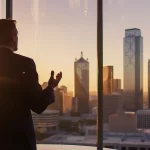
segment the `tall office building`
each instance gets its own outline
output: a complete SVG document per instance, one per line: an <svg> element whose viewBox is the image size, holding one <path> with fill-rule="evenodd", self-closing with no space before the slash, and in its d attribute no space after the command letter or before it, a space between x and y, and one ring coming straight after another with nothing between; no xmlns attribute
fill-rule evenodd
<svg viewBox="0 0 150 150"><path fill-rule="evenodd" d="M113 92L115 92L120 93L121 91L121 79L113 79Z"/></svg>
<svg viewBox="0 0 150 150"><path fill-rule="evenodd" d="M103 69L103 93L104 95L111 94L113 91L113 66L104 66Z"/></svg>
<svg viewBox="0 0 150 150"><path fill-rule="evenodd" d="M76 59L74 63L74 75L75 89L74 87L75 91L74 90L75 94L74 96L78 99L78 112L82 114L87 113L89 113L89 63L87 59L86 61L83 57L83 53L81 51L81 55L80 59Z"/></svg>
<svg viewBox="0 0 150 150"><path fill-rule="evenodd" d="M124 109L127 111L135 111L141 109L143 109L143 36L142 38L140 29L134 28L132 29L127 29L125 30L124 45L123 63L124 73Z"/></svg>
<svg viewBox="0 0 150 150"><path fill-rule="evenodd" d="M150 58L148 61L148 108L150 108Z"/></svg>
<svg viewBox="0 0 150 150"><path fill-rule="evenodd" d="M50 110L58 110L60 115L61 115L65 114L66 108L65 107L67 106L65 106L64 91L62 89L58 88L57 87L54 91L55 98L55 102L48 106L47 109Z"/></svg>
<svg viewBox="0 0 150 150"><path fill-rule="evenodd" d="M67 94L67 87L63 85L59 87L61 88L59 89L63 90L65 95Z"/></svg>

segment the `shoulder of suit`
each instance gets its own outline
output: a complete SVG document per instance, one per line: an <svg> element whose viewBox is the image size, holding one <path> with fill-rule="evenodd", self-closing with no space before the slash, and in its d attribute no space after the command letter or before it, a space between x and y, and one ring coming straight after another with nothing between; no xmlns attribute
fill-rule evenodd
<svg viewBox="0 0 150 150"><path fill-rule="evenodd" d="M15 53L15 57L21 61L21 60L24 61L31 61L29 62L33 61L31 62L35 61L31 58L18 54Z"/></svg>

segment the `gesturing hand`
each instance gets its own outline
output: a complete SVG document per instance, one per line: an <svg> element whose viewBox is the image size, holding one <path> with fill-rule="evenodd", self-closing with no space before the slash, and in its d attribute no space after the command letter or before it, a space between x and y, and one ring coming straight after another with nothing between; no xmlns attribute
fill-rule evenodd
<svg viewBox="0 0 150 150"><path fill-rule="evenodd" d="M48 86L50 86L54 88L57 86L58 86L59 83L62 77L62 72L61 72L56 75L56 79L54 79L54 71L51 71L51 75L49 81L48 82Z"/></svg>

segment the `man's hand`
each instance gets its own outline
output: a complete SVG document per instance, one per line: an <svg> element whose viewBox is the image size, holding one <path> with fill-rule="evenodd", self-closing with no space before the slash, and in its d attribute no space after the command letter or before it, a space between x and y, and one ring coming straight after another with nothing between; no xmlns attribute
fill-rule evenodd
<svg viewBox="0 0 150 150"><path fill-rule="evenodd" d="M48 86L55 88L57 86L58 86L59 83L62 77L62 72L61 72L56 75L56 79L54 79L54 71L51 71L51 76L48 82Z"/></svg>

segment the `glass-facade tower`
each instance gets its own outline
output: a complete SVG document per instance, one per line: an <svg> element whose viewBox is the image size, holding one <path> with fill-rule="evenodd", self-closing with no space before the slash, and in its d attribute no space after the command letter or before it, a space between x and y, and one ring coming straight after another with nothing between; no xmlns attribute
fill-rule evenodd
<svg viewBox="0 0 150 150"><path fill-rule="evenodd" d="M113 91L113 66L104 66L103 69L103 93L104 95L111 94Z"/></svg>
<svg viewBox="0 0 150 150"><path fill-rule="evenodd" d="M74 71L75 87L75 96L78 100L78 112L81 114L89 113L89 63L87 59L86 61L83 57L83 53L81 51L81 58L75 61L74 64Z"/></svg>
<svg viewBox="0 0 150 150"><path fill-rule="evenodd" d="M132 29L126 29L125 32L124 44L123 63L123 67L124 73L123 71L124 77L124 109L127 111L135 111L141 109L143 109L143 36L142 38L140 29L134 28Z"/></svg>
<svg viewBox="0 0 150 150"><path fill-rule="evenodd" d="M121 79L113 79L113 92L121 92Z"/></svg>
<svg viewBox="0 0 150 150"><path fill-rule="evenodd" d="M148 61L148 107L150 110L150 58Z"/></svg>

